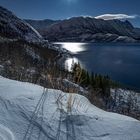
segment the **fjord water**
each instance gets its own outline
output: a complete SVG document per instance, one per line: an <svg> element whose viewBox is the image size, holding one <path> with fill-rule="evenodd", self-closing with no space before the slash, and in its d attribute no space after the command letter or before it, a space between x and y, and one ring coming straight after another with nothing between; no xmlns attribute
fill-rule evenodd
<svg viewBox="0 0 140 140"><path fill-rule="evenodd" d="M99 73L105 75L109 75L112 79L117 81L129 87L131 87L139 90L140 88L140 44L118 44L108 43L104 44L86 43L56 43L60 45L60 47L64 48L70 51L74 56L76 61L78 59L82 66L91 72ZM71 65L72 61L70 57L66 62L67 63L71 63L67 65Z"/></svg>

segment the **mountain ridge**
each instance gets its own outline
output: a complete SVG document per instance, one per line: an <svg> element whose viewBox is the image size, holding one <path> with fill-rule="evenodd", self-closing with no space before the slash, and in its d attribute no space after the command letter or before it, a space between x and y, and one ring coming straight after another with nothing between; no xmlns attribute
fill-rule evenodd
<svg viewBox="0 0 140 140"><path fill-rule="evenodd" d="M42 37L31 25L27 23L23 20L19 18L14 14L10 11L5 8L4 9L1 5L0 8L0 36L3 37L9 38L12 39L22 39L28 41L39 41L43 38Z"/></svg>
<svg viewBox="0 0 140 140"><path fill-rule="evenodd" d="M52 22L54 23L52 24L47 24L45 28L41 27L41 29L39 30L35 27L33 19L31 25L38 30L43 37L48 40L53 42L55 41L59 41L68 42L66 41L77 42L139 42L140 38L140 30L139 28L135 28L128 20L122 21L117 19L113 20L108 20L98 19L90 17L84 17L80 16L82 17L74 17L67 19Z"/></svg>

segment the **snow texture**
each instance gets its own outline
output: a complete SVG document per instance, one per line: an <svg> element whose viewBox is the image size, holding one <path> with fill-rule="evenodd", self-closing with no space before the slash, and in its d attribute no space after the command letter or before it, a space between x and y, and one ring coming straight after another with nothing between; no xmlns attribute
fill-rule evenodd
<svg viewBox="0 0 140 140"><path fill-rule="evenodd" d="M9 140L140 140L140 122L132 118L125 116L113 113L106 112L98 108L93 105L83 96L76 94L69 94L58 90L48 89L44 89L43 87L28 83L15 81L0 77L0 139Z"/></svg>

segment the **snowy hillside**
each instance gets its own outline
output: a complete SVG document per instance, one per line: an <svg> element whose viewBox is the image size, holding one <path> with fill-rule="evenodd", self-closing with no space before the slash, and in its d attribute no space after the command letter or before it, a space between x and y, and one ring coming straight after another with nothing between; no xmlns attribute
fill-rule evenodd
<svg viewBox="0 0 140 140"><path fill-rule="evenodd" d="M17 17L11 12L4 8L0 6L0 36L1 36L13 39L24 39L28 41L40 41L42 37L41 36L35 29L23 20Z"/></svg>
<svg viewBox="0 0 140 140"><path fill-rule="evenodd" d="M9 140L56 140L140 140L140 122L132 118L125 116L106 112L90 104L88 100L84 97L80 95L74 94L67 94L57 90L47 89L44 90L42 87L28 83L19 82L0 77L0 139Z"/></svg>

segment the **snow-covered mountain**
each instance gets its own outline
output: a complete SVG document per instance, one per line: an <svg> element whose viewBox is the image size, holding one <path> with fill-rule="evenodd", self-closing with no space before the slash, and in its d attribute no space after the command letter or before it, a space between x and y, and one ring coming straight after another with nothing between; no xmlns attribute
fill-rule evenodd
<svg viewBox="0 0 140 140"><path fill-rule="evenodd" d="M22 20L14 15L13 13L6 9L0 6L0 36L9 38L13 39L17 38L15 39L23 39L29 41L40 41L41 37L42 38L40 34L30 25L23 20Z"/></svg>
<svg viewBox="0 0 140 140"><path fill-rule="evenodd" d="M65 93L61 91L50 89L45 89L42 87L33 84L20 82L0 77L0 138L7 140L57 140L95 140L139 140L140 136L140 122L132 118L114 113L110 113L102 110L90 104L90 102L84 97L80 95L76 94L71 94Z"/></svg>
<svg viewBox="0 0 140 140"><path fill-rule="evenodd" d="M68 19L57 22L55 22L55 24L46 25L46 27L41 30L39 30L40 34L50 41L65 41L63 42L70 41L77 41L96 42L135 42L140 41L140 29L138 28L133 27L133 25L128 21L112 20L108 20L98 19L90 17L74 17L69 19ZM37 29L35 25L35 21L30 24L35 27Z"/></svg>

